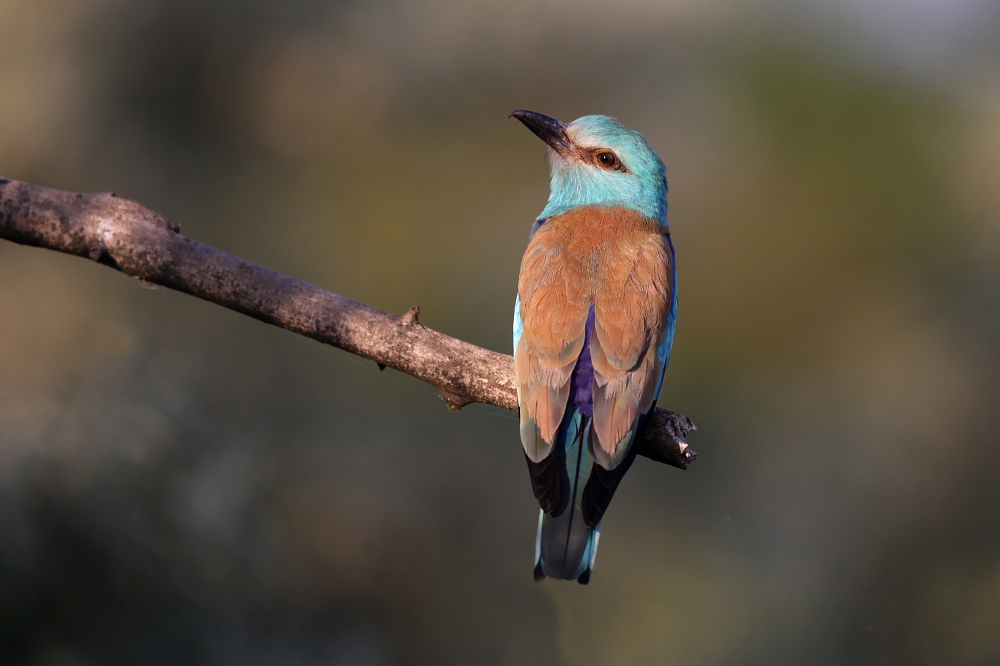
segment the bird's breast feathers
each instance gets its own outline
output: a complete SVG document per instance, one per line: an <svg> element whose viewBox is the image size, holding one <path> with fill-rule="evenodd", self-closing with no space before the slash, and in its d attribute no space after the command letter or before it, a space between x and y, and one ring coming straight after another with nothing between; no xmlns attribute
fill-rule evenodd
<svg viewBox="0 0 1000 666"><path fill-rule="evenodd" d="M663 365L656 352L662 341L673 293L673 259L666 231L656 219L620 207L580 207L545 221L532 238L522 261L518 288L522 334L515 350L515 369L521 408L537 427L540 438L550 445L565 414L572 372L584 346L589 311L594 310L590 352L593 369L593 423L601 447L594 458L608 470L618 464L636 419L651 406Z"/></svg>

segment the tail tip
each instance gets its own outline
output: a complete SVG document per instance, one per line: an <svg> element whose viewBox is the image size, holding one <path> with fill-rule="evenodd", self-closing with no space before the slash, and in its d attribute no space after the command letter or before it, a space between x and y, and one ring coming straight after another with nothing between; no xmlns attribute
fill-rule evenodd
<svg viewBox="0 0 1000 666"><path fill-rule="evenodd" d="M533 572L533 578L535 582L540 582L547 577L540 562L535 565ZM592 569L588 567L576 579L580 585L588 585L592 574Z"/></svg>

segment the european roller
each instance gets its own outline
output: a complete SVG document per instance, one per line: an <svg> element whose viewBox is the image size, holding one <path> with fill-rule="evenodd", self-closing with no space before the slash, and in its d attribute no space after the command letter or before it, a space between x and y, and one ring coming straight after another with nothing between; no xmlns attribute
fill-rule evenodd
<svg viewBox="0 0 1000 666"><path fill-rule="evenodd" d="M549 201L534 223L520 269L513 329L515 373L520 413L520 434L535 496L541 507L537 537L534 574L536 581L547 577L588 583L593 569L602 518L619 484L638 452L637 434L642 431L660 393L674 335L677 299L674 254L667 222L667 187L663 162L639 133L604 115L584 116L568 124L536 112L521 110L512 114L547 144L551 175Z"/></svg>

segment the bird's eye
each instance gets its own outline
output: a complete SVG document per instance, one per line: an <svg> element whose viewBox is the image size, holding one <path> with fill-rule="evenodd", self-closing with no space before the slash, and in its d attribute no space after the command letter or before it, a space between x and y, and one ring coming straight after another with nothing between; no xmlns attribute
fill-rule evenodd
<svg viewBox="0 0 1000 666"><path fill-rule="evenodd" d="M595 163L602 168L611 170L620 168L621 165L617 157L613 152L607 151L599 151L594 154Z"/></svg>

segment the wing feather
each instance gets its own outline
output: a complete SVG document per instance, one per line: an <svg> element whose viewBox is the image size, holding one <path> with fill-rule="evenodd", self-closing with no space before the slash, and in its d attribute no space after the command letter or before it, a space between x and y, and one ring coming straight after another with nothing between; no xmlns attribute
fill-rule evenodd
<svg viewBox="0 0 1000 666"><path fill-rule="evenodd" d="M673 278L672 259L666 235L648 235L636 248L629 261L619 260L608 265L608 278L595 295L596 327L591 351L595 370L594 423L597 439L593 454L596 462L605 469L611 470L619 465L627 452L641 416L648 412L653 403L663 369L663 360L658 352L665 332L669 309L672 305Z"/></svg>
<svg viewBox="0 0 1000 666"><path fill-rule="evenodd" d="M519 281L519 313L522 323L522 333L515 347L515 371L520 406L522 443L529 460L538 463L551 453L558 429L565 415L570 392L572 372L583 347L589 302L585 285L575 280L572 272L566 269L566 254L558 244L558 240L543 227L534 237L524 256Z"/></svg>

